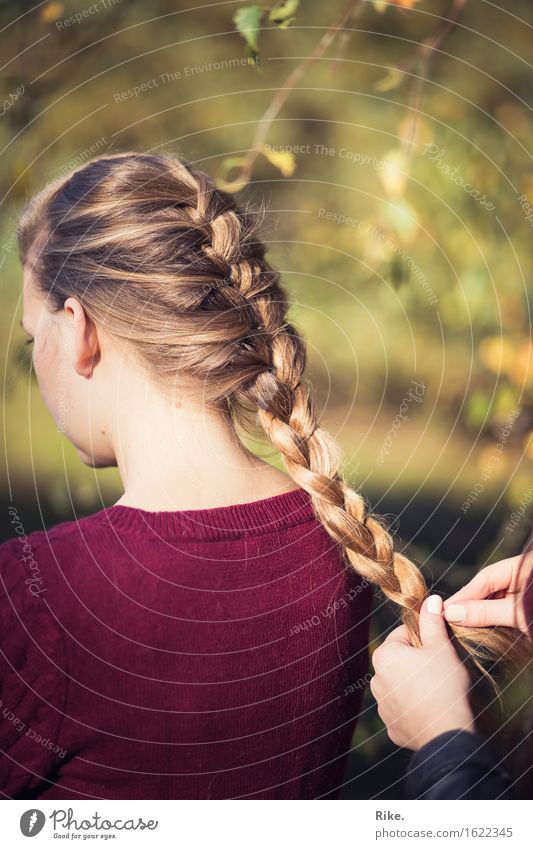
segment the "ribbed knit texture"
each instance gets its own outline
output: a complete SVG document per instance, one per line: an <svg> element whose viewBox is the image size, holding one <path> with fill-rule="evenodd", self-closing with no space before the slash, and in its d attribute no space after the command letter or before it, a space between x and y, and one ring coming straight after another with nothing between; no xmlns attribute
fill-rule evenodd
<svg viewBox="0 0 533 849"><path fill-rule="evenodd" d="M0 761L0 787L4 796L19 798L315 798L333 795L342 783L344 767L366 680L370 590L344 561L339 550L314 516L310 497L301 489L248 504L174 512L153 512L117 505L80 520L10 540L0 547Z"/></svg>

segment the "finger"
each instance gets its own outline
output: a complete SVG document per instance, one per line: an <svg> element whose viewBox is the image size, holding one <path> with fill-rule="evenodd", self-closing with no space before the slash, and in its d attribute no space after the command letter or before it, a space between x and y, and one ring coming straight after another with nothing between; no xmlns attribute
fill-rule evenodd
<svg viewBox="0 0 533 849"><path fill-rule="evenodd" d="M522 554L490 564L481 570L463 587L444 602L444 607L459 600L476 599L483 599L499 590L507 590L512 591L516 589L516 578L522 558Z"/></svg>
<svg viewBox="0 0 533 849"><path fill-rule="evenodd" d="M500 590L508 590L521 562L522 555L517 555L513 557L498 561L483 568L463 587L450 597L445 603L445 607L459 599L482 599Z"/></svg>
<svg viewBox="0 0 533 849"><path fill-rule="evenodd" d="M503 599L485 600L460 600L447 606L444 614L447 621L456 624L472 627L500 626L517 627L515 598L508 597Z"/></svg>
<svg viewBox="0 0 533 849"><path fill-rule="evenodd" d="M422 646L427 647L449 642L449 638L444 618L442 614L443 608L441 596L433 595L424 601L420 611L419 623L420 635Z"/></svg>
<svg viewBox="0 0 533 849"><path fill-rule="evenodd" d="M373 652L371 660L376 674L387 675L391 669L397 666L403 656L403 652L407 649L412 650L411 644L396 640L388 642L386 641Z"/></svg>
<svg viewBox="0 0 533 849"><path fill-rule="evenodd" d="M379 646L372 652L371 659L372 664L375 670L377 665L381 665L383 661L388 659L395 650L401 645L405 645L410 646L407 629L402 625L393 630Z"/></svg>
<svg viewBox="0 0 533 849"><path fill-rule="evenodd" d="M372 694L376 701L379 701L380 695L379 697L380 690L379 681L375 675L370 680L369 687Z"/></svg>
<svg viewBox="0 0 533 849"><path fill-rule="evenodd" d="M384 646L388 644L395 643L400 643L406 645L411 645L409 637L408 631L405 625L401 625L389 633L382 645Z"/></svg>

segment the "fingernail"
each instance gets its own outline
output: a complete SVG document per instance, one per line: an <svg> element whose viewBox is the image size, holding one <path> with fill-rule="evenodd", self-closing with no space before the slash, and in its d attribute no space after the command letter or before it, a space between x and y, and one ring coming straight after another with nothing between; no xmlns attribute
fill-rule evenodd
<svg viewBox="0 0 533 849"><path fill-rule="evenodd" d="M466 610L464 605L452 604L446 608L445 612L445 616L448 621L455 622L462 622L466 617Z"/></svg>
<svg viewBox="0 0 533 849"><path fill-rule="evenodd" d="M429 613L441 615L442 611L442 598L438 595L431 595L427 600L427 610Z"/></svg>

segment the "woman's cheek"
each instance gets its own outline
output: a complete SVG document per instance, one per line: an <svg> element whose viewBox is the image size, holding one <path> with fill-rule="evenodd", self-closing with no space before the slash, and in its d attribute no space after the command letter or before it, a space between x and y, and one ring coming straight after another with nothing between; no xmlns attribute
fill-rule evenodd
<svg viewBox="0 0 533 849"><path fill-rule="evenodd" d="M53 346L49 339L41 340L37 337L34 343L33 360L33 366L41 394L52 416L56 419L56 413L58 389L58 385L60 377L60 370L56 361L54 363L53 350Z"/></svg>

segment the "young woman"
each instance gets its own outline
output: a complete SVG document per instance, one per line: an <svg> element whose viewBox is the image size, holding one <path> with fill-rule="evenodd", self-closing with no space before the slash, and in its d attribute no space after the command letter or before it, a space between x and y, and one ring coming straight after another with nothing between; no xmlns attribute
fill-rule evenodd
<svg viewBox="0 0 533 849"><path fill-rule="evenodd" d="M204 173L170 155L129 152L98 157L47 186L25 209L19 227L24 307L22 323L33 342L33 364L45 403L86 464L96 467L118 465L125 492L115 505L88 517L25 536L23 517L11 506L15 537L0 548L1 734L0 789L9 798L320 798L334 794L340 784L367 673L368 622L371 581L402 608L407 630L416 641L418 610L427 590L417 567L395 550L389 533L340 477L337 447L318 423L304 374L306 346L287 318L287 299L257 237L258 215L240 208ZM282 456L287 474L276 470L243 448L238 431L257 424Z"/></svg>

